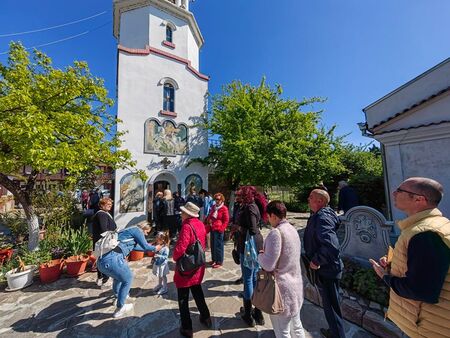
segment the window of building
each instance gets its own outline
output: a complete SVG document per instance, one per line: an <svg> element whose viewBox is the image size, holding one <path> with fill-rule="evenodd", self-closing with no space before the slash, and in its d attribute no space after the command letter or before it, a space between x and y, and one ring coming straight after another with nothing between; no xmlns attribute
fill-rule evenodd
<svg viewBox="0 0 450 338"><path fill-rule="evenodd" d="M172 28L168 25L166 25L166 41L172 43L173 43L173 32Z"/></svg>
<svg viewBox="0 0 450 338"><path fill-rule="evenodd" d="M163 96L163 111L175 112L174 106L175 94L175 89L173 85L169 83L165 83L164 85Z"/></svg>

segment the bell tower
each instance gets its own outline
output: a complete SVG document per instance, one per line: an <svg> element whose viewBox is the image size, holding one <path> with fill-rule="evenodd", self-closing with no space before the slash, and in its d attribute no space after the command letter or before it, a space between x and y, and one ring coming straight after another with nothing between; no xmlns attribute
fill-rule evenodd
<svg viewBox="0 0 450 338"><path fill-rule="evenodd" d="M194 16L189 10L189 0L114 0L114 26L113 33L118 42L117 81L117 116L123 122L118 124L117 132L126 132L123 137L123 148L128 149L137 163L136 168L144 170L149 178L145 181L125 170L116 170L115 197L115 218L118 225L124 227L152 217L152 202L157 190L166 189L185 195L190 186L195 185L197 189L208 187L208 169L198 164L185 165L193 158L208 156L207 133L202 129L192 127L206 112L206 101L209 77L200 72L199 53L204 41Z"/></svg>

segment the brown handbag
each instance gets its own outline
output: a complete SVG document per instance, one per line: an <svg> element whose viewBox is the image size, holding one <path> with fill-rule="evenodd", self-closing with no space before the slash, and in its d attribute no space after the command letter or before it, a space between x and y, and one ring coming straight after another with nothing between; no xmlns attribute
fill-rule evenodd
<svg viewBox="0 0 450 338"><path fill-rule="evenodd" d="M284 311L284 307L281 295L275 276L275 271L277 270L280 257L278 259L275 270L272 272L265 271L261 269L257 274L257 281L256 286L253 292L252 298L252 302L255 307L266 313L274 315L282 313ZM280 231L281 238L283 242L282 236Z"/></svg>

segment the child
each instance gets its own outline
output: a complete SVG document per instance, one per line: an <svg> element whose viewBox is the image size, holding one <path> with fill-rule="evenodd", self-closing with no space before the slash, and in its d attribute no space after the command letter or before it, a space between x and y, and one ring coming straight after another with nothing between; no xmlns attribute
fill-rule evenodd
<svg viewBox="0 0 450 338"><path fill-rule="evenodd" d="M169 250L169 246L170 238L168 232L158 232L156 236L156 241L157 245L161 245L161 249L155 253L155 260L153 266L153 274L159 278L159 282L157 286L152 290L158 295L162 295L168 293L167 282L167 275L169 272L168 260Z"/></svg>

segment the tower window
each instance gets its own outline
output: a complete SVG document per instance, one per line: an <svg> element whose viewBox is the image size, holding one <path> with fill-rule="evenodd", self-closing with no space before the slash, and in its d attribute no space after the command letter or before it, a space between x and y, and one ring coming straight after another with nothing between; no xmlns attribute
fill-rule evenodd
<svg viewBox="0 0 450 338"><path fill-rule="evenodd" d="M172 43L173 43L173 32L172 28L168 25L166 25L166 41Z"/></svg>
<svg viewBox="0 0 450 338"><path fill-rule="evenodd" d="M163 111L167 111L174 112L174 104L175 94L175 90L173 85L169 83L165 83L164 85L163 96Z"/></svg>

